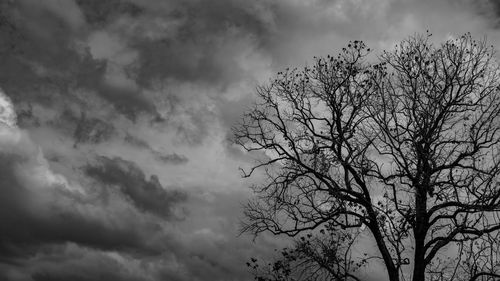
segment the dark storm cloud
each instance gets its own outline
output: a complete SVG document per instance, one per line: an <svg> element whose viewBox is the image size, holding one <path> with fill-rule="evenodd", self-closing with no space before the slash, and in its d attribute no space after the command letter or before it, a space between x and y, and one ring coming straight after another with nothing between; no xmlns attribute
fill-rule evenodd
<svg viewBox="0 0 500 281"><path fill-rule="evenodd" d="M183 193L168 192L170 199L163 201L169 205L169 217L160 219L137 210L130 201L131 197L100 184L94 185L84 180L85 186L69 181L63 176L52 172L49 164L39 150L24 132L14 127L7 127L1 118L0 123L0 188L3 192L0 201L0 279L9 281L26 280L100 280L154 280L157 269L168 265L170 261L163 258L164 253L178 253L181 247L166 226L172 216L171 211L175 205L185 200ZM157 178L153 177L147 182L144 178L144 174L132 164L116 161L127 166L136 178L127 177L131 182L164 200L167 193L162 193ZM130 190L130 195L144 204L156 202ZM149 263L147 270L137 263ZM0 103L5 107L5 99Z"/></svg>
<svg viewBox="0 0 500 281"><path fill-rule="evenodd" d="M102 120L98 118L87 117L85 112L81 112L79 117L73 116L70 111L65 111L63 115L64 120L76 124L73 135L74 139L74 146L76 146L80 143L98 143L105 140L109 139L113 134L115 129L113 125Z"/></svg>
<svg viewBox="0 0 500 281"><path fill-rule="evenodd" d="M169 21L176 27L171 36L161 37L159 39L143 37L139 33L132 45L140 51L141 63L139 68L138 81L141 85L146 85L156 78L171 78L183 81L206 82L213 84L224 83L242 79L242 70L233 57L238 54L231 47L240 40L247 38L259 41L268 31L267 24L259 16L252 3L247 1L225 1L173 1L166 7L156 5L149 1L136 1L137 5L143 5L144 9L149 11L160 19ZM161 8L165 10L160 16L151 10Z"/></svg>
<svg viewBox="0 0 500 281"><path fill-rule="evenodd" d="M475 7L477 12L481 15L486 17L494 28L500 28L500 1L494 0L481 0L477 1L471 1L473 2L471 4Z"/></svg>
<svg viewBox="0 0 500 281"><path fill-rule="evenodd" d="M71 243L57 245L50 245L44 246L37 256L32 257L28 262L21 263L24 267L24 272L17 274L17 278L5 272L0 273L0 279L5 280L62 281L71 280L90 281L99 280L114 281L151 280L156 274L154 269L149 272L145 272L143 267L149 266L146 262L142 263L138 260L129 256L116 253L117 252L101 252Z"/></svg>
<svg viewBox="0 0 500 281"><path fill-rule="evenodd" d="M82 59L67 47L72 43L72 30L60 19L55 17L47 11L33 8L21 1L2 1L0 5L3 23L0 27L2 49L0 53L2 61L0 76L0 82L5 90L11 95L15 102L28 99L42 102L48 98L53 98L47 95L42 97L34 93L37 87L44 87L59 86L63 76L74 71L84 63ZM45 102L50 102L50 99Z"/></svg>
<svg viewBox="0 0 500 281"><path fill-rule="evenodd" d="M76 281L93 281L97 280L116 281L124 281L147 280L146 278L142 279L136 279L139 277L133 276L128 276L125 274L121 273L120 268L113 268L103 267L102 264L96 264L95 267L91 267L87 266L82 271L82 266L78 266L68 269L66 268L62 270L60 268L56 268L44 269L34 273L32 277L34 281L65 281L69 280Z"/></svg>
<svg viewBox="0 0 500 281"><path fill-rule="evenodd" d="M155 158L165 163L169 163L178 165L187 163L189 161L187 157L183 155L180 155L176 153L169 154L158 152L153 152L155 156Z"/></svg>
<svg viewBox="0 0 500 281"><path fill-rule="evenodd" d="M102 82L97 89L99 94L105 99L109 102L113 104L117 110L134 121L139 114L150 114L156 117L156 109L153 103L138 92L130 89L112 86Z"/></svg>
<svg viewBox="0 0 500 281"><path fill-rule="evenodd" d="M139 137L133 135L129 133L127 133L124 138L125 142L126 142L138 148L146 150L150 152L156 160L160 161L163 163L168 164L179 165L186 164L189 160L185 155L174 153L167 153L160 151L156 150L150 146L147 142Z"/></svg>
<svg viewBox="0 0 500 281"><path fill-rule="evenodd" d="M125 15L136 16L142 13L142 9L138 6L132 3L127 1L117 0L109 0L105 1L99 0L76 0L77 5L80 7L84 14L86 20L91 26L101 27L107 24L116 19Z"/></svg>
<svg viewBox="0 0 500 281"><path fill-rule="evenodd" d="M68 101L86 104L84 100L72 94L75 89L81 88L98 93L106 101L114 105L117 111L132 119L136 118L138 114L155 114L155 106L136 90L119 87L107 84L104 77L108 62L92 58L87 48L81 46L81 42L86 36L85 28L76 29L39 3L35 4L30 0L23 1L2 1L0 19L0 33L2 37L0 49L0 57L2 61L0 68L0 83L13 99L16 104L29 102L43 104L54 107L60 107L62 101ZM97 3L85 1L85 7L90 8ZM115 13L118 11L110 8L109 12Z"/></svg>
<svg viewBox="0 0 500 281"><path fill-rule="evenodd" d="M105 157L99 157L97 165L90 165L85 168L87 174L105 184L118 186L124 194L128 196L134 203L137 207L143 210L148 211L166 218L174 216L174 209L177 203L185 201L187 195L183 192L172 190L166 190L160 183L157 176L153 174L148 181L143 171L134 163L117 157L112 159Z"/></svg>
<svg viewBox="0 0 500 281"><path fill-rule="evenodd" d="M25 179L19 178L19 167L27 166L25 156L1 153L0 158L0 182L3 194L0 198L0 220L1 224L0 241L0 254L3 258L28 256L37 252L39 248L47 244L53 244L71 242L94 248L106 250L117 250L148 253L157 253L161 250L154 246L148 245L146 238L152 233L159 231L159 226L153 223L129 222L124 221L114 224L108 224L105 219L97 218L90 214L93 210L98 211L102 210L102 206L107 204L104 198L92 200L81 195L71 193L57 187L44 186L36 187L26 186ZM73 208L68 208L67 202L73 202ZM37 188L46 190L36 191Z"/></svg>
<svg viewBox="0 0 500 281"><path fill-rule="evenodd" d="M125 142L129 143L130 144L141 149L151 149L150 145L143 139L139 137L133 135L129 133L127 133L124 138Z"/></svg>
<svg viewBox="0 0 500 281"><path fill-rule="evenodd" d="M141 51L141 62L138 77L138 82L140 85L147 86L156 79L174 78L183 81L222 82L228 82L238 78L240 72L235 63L231 62L231 58L221 54L217 48L206 38L196 37L196 34L192 34L193 38L183 41L179 41L175 38L168 42L146 41L136 43L135 47ZM204 49L199 47L204 45Z"/></svg>
<svg viewBox="0 0 500 281"><path fill-rule="evenodd" d="M76 1L83 19L80 25L71 24L61 16L65 11L58 11L31 0L14 1L2 1L2 22L8 23L0 26L3 46L1 54L3 63L0 67L0 84L13 99L17 108L23 108L27 104L41 104L58 110L71 104L82 107L88 107L86 97L74 94L83 90L98 94L103 101L113 105L116 111L132 120L141 115L150 115L154 126L171 126L190 143L200 143L209 130L210 119L200 116L209 112L199 107L195 111L168 96L183 95L183 93L165 93L164 99L170 99L173 109L166 115L159 115L156 103L144 94L140 87L149 88L154 81L174 79L165 83L167 89L176 86L177 81L196 84L202 83L199 88L221 93L228 84L243 80L248 73L236 59L242 47L254 49L247 43L258 44L267 32L267 24L259 15L253 4L248 4L244 1L175 1L165 4L159 4L154 1ZM91 50L84 45L88 37L96 31L117 34L123 41L124 47L138 53L137 60L120 66L132 83L136 83L140 88L114 84L108 81L109 69L118 63L109 58L95 58ZM179 108L187 108L181 114L188 114L194 125L191 129L187 124L167 122L179 114ZM167 31L153 29L157 26L173 26L173 34ZM21 123L26 126L37 123L39 116L32 114L32 122ZM86 140L76 135L75 143ZM209 94L200 91L200 96ZM107 43L100 43L105 49ZM183 103L192 103L189 99Z"/></svg>

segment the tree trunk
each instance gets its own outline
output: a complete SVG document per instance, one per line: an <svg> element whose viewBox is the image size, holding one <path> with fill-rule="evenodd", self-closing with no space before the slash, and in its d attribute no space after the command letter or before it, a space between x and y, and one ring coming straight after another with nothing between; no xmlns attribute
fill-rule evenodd
<svg viewBox="0 0 500 281"><path fill-rule="evenodd" d="M425 242L425 238L427 231L428 218L427 217L427 208L426 204L427 198L427 189L422 187L417 187L417 191L415 201L415 226L414 230L415 242L414 265L412 281L425 281L425 247L424 249Z"/></svg>
<svg viewBox="0 0 500 281"><path fill-rule="evenodd" d="M424 250L423 245L424 244L423 239L415 239L415 250L414 263L413 276L412 281L425 281L425 265L424 260L425 254Z"/></svg>

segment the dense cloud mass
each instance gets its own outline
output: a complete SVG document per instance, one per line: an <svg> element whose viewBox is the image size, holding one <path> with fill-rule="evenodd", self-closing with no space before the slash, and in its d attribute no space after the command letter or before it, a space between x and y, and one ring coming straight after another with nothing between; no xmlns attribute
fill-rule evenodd
<svg viewBox="0 0 500 281"><path fill-rule="evenodd" d="M152 175L147 181L144 174L133 162L124 160L118 157L112 159L105 157L98 157L98 165L86 167L86 174L96 179L105 185L115 185L119 187L122 193L126 195L134 204L138 208L148 211L161 216L168 217L172 217L172 205L180 201L185 201L185 194L178 191L167 191L160 183L156 175Z"/></svg>
<svg viewBox="0 0 500 281"><path fill-rule="evenodd" d="M238 168L252 163L252 156L243 153L230 142L230 128L251 103L255 87L270 80L274 73L288 66L302 66L313 57L336 52L350 40L364 40L375 50L387 49L406 36L429 29L437 41L469 31L478 36L487 35L493 44L499 43L500 4L492 0L431 1L401 0L270 1L220 0L212 1L190 0L45 0L0 0L0 135L0 279L9 281L104 280L252 280L244 264L252 256L268 256L283 242L264 236L253 242L250 236L237 236L241 204L249 197L251 180L241 180Z"/></svg>

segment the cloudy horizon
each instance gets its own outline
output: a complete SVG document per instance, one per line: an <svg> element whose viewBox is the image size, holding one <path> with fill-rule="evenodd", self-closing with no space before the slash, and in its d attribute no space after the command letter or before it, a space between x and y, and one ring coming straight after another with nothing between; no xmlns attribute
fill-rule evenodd
<svg viewBox="0 0 500 281"><path fill-rule="evenodd" d="M241 205L252 196L249 186L259 181L259 175L244 180L238 167L250 167L254 158L232 143L231 128L253 101L256 87L265 83L285 67L301 67L311 62L313 57L335 54L351 40L363 40L377 54L409 36L429 30L436 43L469 31L476 38L486 37L495 48L500 49L500 4L492 0L423 0L311 0L255 1L233 0L0 0L0 189L0 280L16 281L173 280L253 280L244 263L252 257L269 257L287 241L267 234L254 240L252 236L240 233Z"/></svg>

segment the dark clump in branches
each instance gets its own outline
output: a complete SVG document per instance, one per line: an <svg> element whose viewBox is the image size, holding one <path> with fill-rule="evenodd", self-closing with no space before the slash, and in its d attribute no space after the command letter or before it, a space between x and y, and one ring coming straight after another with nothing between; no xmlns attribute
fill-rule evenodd
<svg viewBox="0 0 500 281"><path fill-rule="evenodd" d="M362 41L353 41L337 56L316 59L311 67L280 72L272 82L257 89L258 101L234 130L236 142L246 150L264 153L255 166L243 175L248 177L258 170L267 176L267 181L253 187L257 197L246 206L243 231L257 234L264 232L295 237L294 261L286 257L277 260L281 267L273 267L272 263L264 270L256 270L256 280L362 280L356 269L365 264L378 263L384 267L389 280L498 280L500 276L500 260L498 254L500 231L500 152L500 74L493 48L467 34L437 46L430 43L429 35L411 37L397 45L394 50L382 54L374 64L365 59L370 52ZM358 255L360 242L355 242L361 234L374 242L374 251ZM310 237L306 248L297 237ZM326 254L324 248L333 250ZM284 265L290 266L284 273Z"/></svg>

